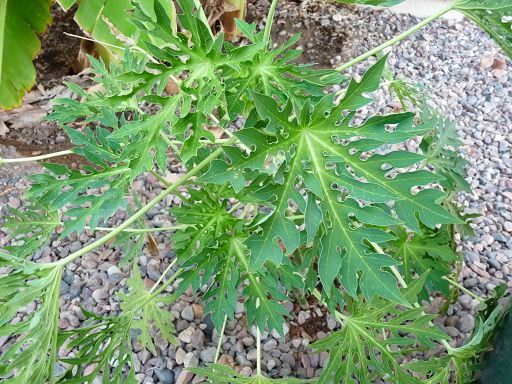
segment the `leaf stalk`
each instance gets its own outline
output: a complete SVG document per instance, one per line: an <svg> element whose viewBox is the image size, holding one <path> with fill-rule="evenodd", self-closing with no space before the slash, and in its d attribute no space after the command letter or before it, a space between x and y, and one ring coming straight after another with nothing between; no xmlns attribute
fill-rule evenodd
<svg viewBox="0 0 512 384"><path fill-rule="evenodd" d="M257 350L257 375L261 377L261 332L258 325L256 325L256 334L257 342L256 346ZM256 302L256 307L260 306L259 305L259 299L257 299Z"/></svg>
<svg viewBox="0 0 512 384"><path fill-rule="evenodd" d="M195 226L193 225L181 224L183 225L169 226L165 227L147 228L128 228L123 230L122 232L129 233L143 233L160 232L180 230ZM100 231L111 232L117 229L116 228L102 227L95 227L93 231ZM83 228L87 230L93 230L87 226Z"/></svg>
<svg viewBox="0 0 512 384"><path fill-rule="evenodd" d="M16 158L6 159L0 158L0 164L9 163L14 163L31 162L43 160L56 157L61 156L69 155L73 153L72 150L62 150L64 151L60 151L46 154L42 155L27 157Z"/></svg>
<svg viewBox="0 0 512 384"><path fill-rule="evenodd" d="M452 285L469 295L480 302L481 303L485 303L485 299L482 298L477 295L473 292L463 286L459 283L451 279L447 276L443 276L442 278L447 281Z"/></svg>
<svg viewBox="0 0 512 384"><path fill-rule="evenodd" d="M266 23L264 30L264 35L263 39L267 46L270 41L270 36L274 18L278 2L278 0L273 0L269 9L269 10Z"/></svg>
<svg viewBox="0 0 512 384"><path fill-rule="evenodd" d="M220 356L220 353L224 335L228 317L225 315L223 323L220 334L219 335L219 339L217 344L215 356L214 361L216 364Z"/></svg>
<svg viewBox="0 0 512 384"><path fill-rule="evenodd" d="M52 158L62 156L74 154L73 149L69 149L36 156L25 157L15 158L0 158L0 164L29 162L33 162ZM210 140L202 139L199 141L203 144L220 144L227 145L230 139L217 139L212 143ZM184 144L180 140L168 140L168 144L180 145Z"/></svg>

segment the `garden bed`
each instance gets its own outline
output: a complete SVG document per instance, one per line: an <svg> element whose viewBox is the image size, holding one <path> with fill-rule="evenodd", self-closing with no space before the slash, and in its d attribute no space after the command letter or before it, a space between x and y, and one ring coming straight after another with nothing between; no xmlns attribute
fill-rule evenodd
<svg viewBox="0 0 512 384"><path fill-rule="evenodd" d="M421 80L434 97L434 102L457 122L468 161L467 176L475 195L461 195L458 199L467 206L467 212L482 214L474 221L475 235L460 241L459 249L466 259L460 275L463 286L484 298L494 287L503 282L512 285L512 161L510 157L512 145L512 106L508 101L512 91L512 64L506 60L485 33L467 21L440 20L393 48L389 63L399 76ZM418 22L415 17L378 10L330 5L320 1L290 1L282 1L277 13L274 32L276 41L282 41L295 32L304 32L299 44L305 49L304 62L318 62L321 66L336 66L397 34ZM170 308L175 317L180 346L174 346L161 339L156 339L157 354L135 347L137 380L144 383L202 382L182 369L213 361L218 338L210 318L201 319L202 307L196 303L197 297L185 294ZM114 293L124 286L130 269L118 266L122 250L105 246L67 265L61 289L61 329L78 328L84 318L79 305L98 314L115 314L120 308ZM273 377L291 376L309 378L319 375L328 357L325 353L314 354L307 346L339 326L322 306L313 301L307 310L289 302L282 303L291 316L286 337L282 340L275 332L263 335L263 370ZM41 82L41 87L28 95L21 111L0 114L9 131L0 139L0 158L44 153L70 147L63 134L56 126L37 120L51 109L51 100L67 93L62 86ZM236 319L227 323L220 361L248 374L256 367L255 329L247 329L243 305L238 305ZM460 346L472 331L479 302L467 294L461 294L435 323L452 337L451 345ZM0 168L0 205L18 208L23 204L20 196L29 184L26 178L38 166L32 164ZM150 288L175 256L168 234L154 234L158 253L145 249L140 264L146 287ZM87 233L60 240L55 239L50 247L45 247L34 259L50 261L64 257L100 237L101 233ZM168 207L181 203L178 196L170 195L146 214L146 225L159 227L174 223ZM144 175L135 180L134 189L144 204L164 189L153 175ZM398 104L382 91L378 91L372 108L380 112L392 111ZM260 1L251 3L249 19L261 22L267 11L266 2ZM112 227L121 223L127 215L121 211L107 224ZM440 311L444 300L438 296L432 300L431 312ZM170 165L167 176L176 178L184 169ZM65 79L87 84L87 76L79 75ZM362 63L352 70L359 75L368 63ZM10 240L0 231L0 248ZM3 336L0 346L9 341Z"/></svg>

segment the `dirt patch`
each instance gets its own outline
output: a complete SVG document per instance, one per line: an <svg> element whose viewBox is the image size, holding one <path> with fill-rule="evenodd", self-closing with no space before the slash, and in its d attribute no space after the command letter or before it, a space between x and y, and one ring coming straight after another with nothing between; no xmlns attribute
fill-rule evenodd
<svg viewBox="0 0 512 384"><path fill-rule="evenodd" d="M314 63L321 67L331 67L333 63L333 58L339 55L343 59L349 56L343 51L350 37L346 30L346 20L350 14L345 11L351 7L342 4L328 3L323 0L287 0L279 3L272 31L272 38L274 43L281 44L285 42L293 35L297 33L301 34L299 44L304 51L303 55L298 60L303 63ZM263 26L262 20L266 19L270 2L261 0L249 0L247 22L256 22Z"/></svg>
<svg viewBox="0 0 512 384"><path fill-rule="evenodd" d="M311 316L301 324L294 322L290 322L290 335L291 339L301 338L305 338L311 341L316 340L316 335L320 332L328 333L330 331L327 325L326 316L327 312L324 306L320 304L315 297L311 296L307 298L309 308L309 312ZM295 304L294 309L295 316L300 317L299 314L303 309L297 304Z"/></svg>
<svg viewBox="0 0 512 384"><path fill-rule="evenodd" d="M72 9L65 13L56 2L52 7L53 19L52 23L49 28L41 37L41 52L35 61L35 65L37 73L36 80L36 84L42 86L47 89L62 83L62 77L72 74L72 70L71 65L77 57L80 47L80 39L65 35L65 32L78 35L82 35L80 29L74 20L74 11Z"/></svg>

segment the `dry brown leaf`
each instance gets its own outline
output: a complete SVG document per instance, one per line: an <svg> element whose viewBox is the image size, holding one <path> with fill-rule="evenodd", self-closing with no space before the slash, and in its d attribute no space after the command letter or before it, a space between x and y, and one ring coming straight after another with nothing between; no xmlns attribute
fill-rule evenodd
<svg viewBox="0 0 512 384"><path fill-rule="evenodd" d="M0 121L0 137L4 138L9 131L9 130L6 125L3 121Z"/></svg>
<svg viewBox="0 0 512 384"><path fill-rule="evenodd" d="M152 256L159 256L159 251L158 246L155 240L151 234L149 232L146 237L147 241L147 246L148 244L149 251Z"/></svg>

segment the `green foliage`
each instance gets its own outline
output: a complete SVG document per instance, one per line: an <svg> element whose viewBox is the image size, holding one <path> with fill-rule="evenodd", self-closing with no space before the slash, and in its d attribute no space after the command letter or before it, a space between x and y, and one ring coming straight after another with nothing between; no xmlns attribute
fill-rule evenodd
<svg viewBox="0 0 512 384"><path fill-rule="evenodd" d="M145 288L140 274L140 270L136 263L134 264L132 276L127 280L128 294L120 293L118 295L121 300L120 307L126 317L130 313L134 317L131 328L141 331L137 338L142 347L156 354L156 349L150 333L150 328L152 324L159 332L159 337L164 339L173 344L177 344L178 340L174 335L175 329L173 321L173 317L168 309L162 308L161 304L168 304L175 300L171 295L153 297L153 294Z"/></svg>
<svg viewBox="0 0 512 384"><path fill-rule="evenodd" d="M152 0L59 0L59 2L65 10L69 10L73 5L79 4L75 14L75 20L80 27L85 31L94 39L102 44L103 56L108 57L113 54L119 54L123 52L123 47L127 44L136 45L140 32L130 21L130 15L136 9L143 13L150 18L155 19L157 12L164 12L171 22L173 31L177 28L175 19L176 10L172 1Z"/></svg>
<svg viewBox="0 0 512 384"><path fill-rule="evenodd" d="M227 201L221 199L221 188L214 188L208 190L190 190L190 198L178 207L173 207L170 211L173 216L182 224L187 224L192 226L183 231L177 232L173 235L175 247L179 260L184 261L189 259L200 252L209 245L215 246L215 240L226 234L236 225L237 221L233 215L227 212Z"/></svg>
<svg viewBox="0 0 512 384"><path fill-rule="evenodd" d="M326 350L330 352L329 359L319 380L318 384L335 382L346 383L354 382L371 383L375 377L388 375L395 383L417 383L418 381L409 375L396 359L397 353L400 349L416 345L431 348L435 346L434 342L449 338L430 322L436 315L425 315L422 308L404 309L386 301L376 300L372 303L367 303L362 300L354 303L350 306L351 315L343 320L343 328L312 345L315 350ZM412 302L416 300L416 296L425 280L421 278L413 282L403 294Z"/></svg>
<svg viewBox="0 0 512 384"><path fill-rule="evenodd" d="M102 382L119 384L124 383L136 383L131 340L131 331L132 319L128 316L123 316L107 318L103 318L92 313L84 311L89 320L81 328L61 332L59 336L59 343L74 351L74 356L60 359L63 363L68 365L68 369L63 376L59 378L59 383L73 384L80 383L92 383L97 376L101 377ZM86 374L85 368L91 365L95 367ZM127 373L123 371L129 366Z"/></svg>
<svg viewBox="0 0 512 384"><path fill-rule="evenodd" d="M44 383L48 377L53 377L53 370L56 359L60 288L62 267L51 268L46 265L42 265L31 262L0 252L0 268L8 269L0 277L0 284L2 288L0 295L0 337L11 336L11 342L7 349L0 355L0 375L3 383ZM22 319L14 321L20 309L26 309L27 313Z"/></svg>
<svg viewBox="0 0 512 384"><path fill-rule="evenodd" d="M436 172L443 176L442 185L453 191L462 191L471 193L471 188L468 182L464 178L464 172L467 162L460 154L460 148L463 143L459 138L455 128L455 123L441 117L437 117L435 128L431 133L431 135L425 136L421 144L421 148L428 158L430 163L435 165Z"/></svg>
<svg viewBox="0 0 512 384"><path fill-rule="evenodd" d="M457 384L461 384L469 382L474 378L474 372L480 368L482 354L492 348L491 342L498 328L509 311L510 305L510 293L505 285L501 285L496 288L489 299L484 302L477 317L475 327L469 339L460 348L452 348L448 351L448 355L438 358L434 358L428 361L418 361L407 364L408 369L425 374L429 376L428 380L424 381L430 384L443 384L449 382L453 382Z"/></svg>
<svg viewBox="0 0 512 384"><path fill-rule="evenodd" d="M66 383L91 383L100 375L103 382L136 383L131 341L136 338L141 346L157 353L153 334L175 343L173 319L167 306L186 291L201 298L219 333L226 319L234 319L238 302L244 302L248 327L283 333L287 314L282 301L315 295L343 327L313 345L331 355L318 383L368 383L380 380L397 383L446 382L453 368L470 377L476 358L489 341L489 330L502 315L491 302L467 347L450 348L437 360L400 366L400 357L415 351L435 348L438 342L446 346L447 336L430 323L436 315L426 315L417 301L449 290L444 277L461 261L453 249L453 234L467 226L467 219L453 201L458 192L471 190L463 178L465 164L454 124L444 119L426 103L427 97L407 80L394 80L386 69L387 55L378 59L359 79L348 80L334 70L320 70L296 62L302 52L295 48L299 35L275 48L254 25L238 20L236 24L248 42L240 47L224 41L222 33L214 35L193 1L177 0L177 13L161 0L140 0L132 2L104 2L103 14L129 9L132 17L117 28L108 16L97 19L91 27L99 33L113 32L118 42L128 43L122 59L108 66L92 57L95 92L89 92L68 83L75 96L55 101L52 119L64 129L75 146L73 152L82 159L77 168L45 163L45 172L31 176L32 185L26 195L31 206L4 221L14 243L1 255L0 334L12 336L0 359L0 377L8 382L51 382L59 347L73 352L60 359L67 371L55 381ZM123 249L120 264L133 266L124 291L118 293L120 313L102 317L84 310L87 320L80 329L58 331L59 285L64 266L109 241ZM180 268L171 276L165 273L151 291L146 289L136 260L144 245L144 214L157 205L164 207L178 188L182 203L169 209L180 229L171 235ZM121 209L131 216L119 227L63 259L47 264L36 264L28 259L49 242L59 225L64 226L60 237L95 229ZM187 172L144 205L135 194L133 208L126 199L135 180L145 172L167 175L170 160ZM246 378L229 368L216 365L192 370L213 383L305 383L298 379L271 380L260 373ZM385 114L368 113L362 120L360 110L367 107L384 77L408 112ZM77 17L91 14L94 1L81 0ZM404 142L422 138L418 152L402 150ZM14 320L20 308L35 305L24 318ZM390 5L396 1L372 1L366 3ZM344 89L334 94L329 86L336 84ZM126 232L134 225L140 226L140 233ZM168 288L178 278L176 291ZM65 7L76 2L63 0Z"/></svg>
<svg viewBox="0 0 512 384"><path fill-rule="evenodd" d="M31 61L36 57L40 49L40 44L37 35L44 32L52 17L50 11L51 0L3 0L0 4L0 108L12 108L17 106L21 103L21 99L25 92L31 88L35 81L36 75L35 69Z"/></svg>
<svg viewBox="0 0 512 384"><path fill-rule="evenodd" d="M320 278L327 293L338 276L347 292L355 298L359 284L365 297L369 299L376 295L404 303L392 275L382 269L396 264L389 257L372 252L367 242L384 243L393 237L376 227L402 222L416 232L420 232L420 222L431 228L443 223L456 223L460 221L438 204L445 195L437 189L425 189L413 195L410 188L442 180L441 176L422 170L403 173L403 169L425 160L422 155L400 151L392 152L383 155L375 154L363 160L361 156L384 145L397 143L430 131L433 127L430 121L416 125L412 113L372 117L358 127L351 124L355 111L370 101L364 94L377 89L385 62L385 57L367 71L360 82L352 81L340 103L335 106L332 95L326 96L311 108L309 101L303 106L301 115L296 114L290 119L293 109L291 101L281 109L271 97L255 93L252 96L259 115L268 122L264 130L247 127L235 134L241 142L254 149L248 156L233 148L226 151L229 160L216 160L201 180L222 184L227 178L235 190L243 188L255 174L246 170L270 174L274 178L254 194L263 201L272 201L273 213L258 221L259 231L248 238L247 245L251 252L251 270L259 268L268 260L278 265L282 262L283 252L279 239L288 253L295 251L301 244L299 230L286 216L291 199L305 215L305 222L309 222L309 215L321 215L328 220L307 226L309 231L320 224L323 228L318 264ZM297 182L310 192L309 199L313 199L315 209L305 211L306 200L296 187ZM393 201L398 218L393 217L378 205ZM388 174L401 170L400 174L392 179ZM359 201L377 204L361 206ZM341 113L348 110L353 112L344 117ZM394 167L384 170L385 164ZM339 203L340 194L344 204ZM391 125L393 130L386 129Z"/></svg>
<svg viewBox="0 0 512 384"><path fill-rule="evenodd" d="M10 209L4 223L1 225L10 230L10 235L18 244L4 247L10 254L19 258L24 258L31 257L44 245L49 243L53 231L61 224L56 212L44 213L33 210L21 211L14 209Z"/></svg>
<svg viewBox="0 0 512 384"><path fill-rule="evenodd" d="M460 260L451 247L451 238L448 232L444 228L437 231L426 230L424 234L420 235L407 233L398 227L395 234L397 239L390 244L393 248L395 257L402 263L402 273L407 283L413 282L415 273L423 274L428 273L422 297L428 300L429 294L433 294L437 291L441 292L447 296L450 294L448 282L442 278L450 274L453 263Z"/></svg>

